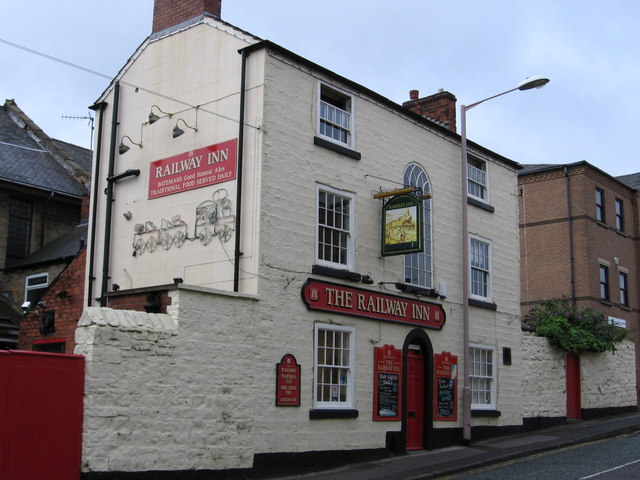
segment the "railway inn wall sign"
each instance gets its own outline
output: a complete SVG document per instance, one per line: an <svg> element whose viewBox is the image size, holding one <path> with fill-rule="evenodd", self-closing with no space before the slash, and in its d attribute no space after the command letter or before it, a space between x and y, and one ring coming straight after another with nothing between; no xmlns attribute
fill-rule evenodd
<svg viewBox="0 0 640 480"><path fill-rule="evenodd" d="M237 139L233 139L221 143L183 153L175 156L155 161L150 164L148 198L152 199L220 183L236 179Z"/></svg>
<svg viewBox="0 0 640 480"><path fill-rule="evenodd" d="M309 278L302 288L302 298L308 309L324 311L359 317L385 321L415 325L422 327L441 330L446 320L445 312L441 305L420 300L416 300L391 294L387 294L364 289L310 279Z"/></svg>
<svg viewBox="0 0 640 480"><path fill-rule="evenodd" d="M393 197L383 206L382 225L383 236L382 239L382 256L401 255L423 251L422 230L422 203L420 199L413 195L401 194Z"/></svg>

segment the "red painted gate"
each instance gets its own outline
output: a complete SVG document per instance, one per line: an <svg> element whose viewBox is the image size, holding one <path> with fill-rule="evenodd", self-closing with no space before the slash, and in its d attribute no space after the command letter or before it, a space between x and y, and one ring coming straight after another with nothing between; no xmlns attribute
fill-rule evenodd
<svg viewBox="0 0 640 480"><path fill-rule="evenodd" d="M84 357L73 355L61 355L33 352L11 351L0 351L0 479L23 480L43 479L54 480L76 480L80 478L84 378Z"/></svg>
<svg viewBox="0 0 640 480"><path fill-rule="evenodd" d="M580 357L575 354L566 353L565 358L566 380L567 402L567 419L577 419L581 418L581 390Z"/></svg>

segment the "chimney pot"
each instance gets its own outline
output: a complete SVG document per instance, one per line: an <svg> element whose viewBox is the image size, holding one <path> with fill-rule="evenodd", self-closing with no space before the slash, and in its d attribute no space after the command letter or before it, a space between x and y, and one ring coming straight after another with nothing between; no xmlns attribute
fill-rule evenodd
<svg viewBox="0 0 640 480"><path fill-rule="evenodd" d="M419 90L413 89L415 90L410 90L409 94L410 96L410 100L417 100L419 97Z"/></svg>

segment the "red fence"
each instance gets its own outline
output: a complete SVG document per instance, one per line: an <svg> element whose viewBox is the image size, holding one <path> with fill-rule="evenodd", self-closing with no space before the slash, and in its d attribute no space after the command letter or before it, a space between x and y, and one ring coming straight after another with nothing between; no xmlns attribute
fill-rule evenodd
<svg viewBox="0 0 640 480"><path fill-rule="evenodd" d="M83 407L84 369L84 358L80 356L17 351L0 351L0 480L32 480L37 479L60 480L76 480L80 478Z"/></svg>

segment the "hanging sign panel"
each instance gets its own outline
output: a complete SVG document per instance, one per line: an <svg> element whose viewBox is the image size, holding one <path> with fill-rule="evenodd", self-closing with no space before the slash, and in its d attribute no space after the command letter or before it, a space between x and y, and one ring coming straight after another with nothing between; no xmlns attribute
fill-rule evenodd
<svg viewBox="0 0 640 480"><path fill-rule="evenodd" d="M434 355L435 372L434 379L434 420L447 421L453 421L457 420L457 377L458 361L457 357L448 352Z"/></svg>
<svg viewBox="0 0 640 480"><path fill-rule="evenodd" d="M152 199L212 185L236 179L237 140L233 139L221 143L190 151L171 157L155 161L150 164L148 198Z"/></svg>
<svg viewBox="0 0 640 480"><path fill-rule="evenodd" d="M400 384L402 376L402 351L396 348L392 345L385 345L381 347L374 348L374 399L373 420L401 420L401 391Z"/></svg>
<svg viewBox="0 0 640 480"><path fill-rule="evenodd" d="M395 196L384 205L382 218L383 220L382 230L383 234L382 243L382 256L402 255L410 253L415 253L423 251L422 230L422 204L421 200L412 195L403 194Z"/></svg>
<svg viewBox="0 0 640 480"><path fill-rule="evenodd" d="M422 327L441 330L445 324L446 318L445 312L441 305L429 302L384 293L316 280L308 279L302 289L303 300L309 310L319 310L353 316L385 321L415 325Z"/></svg>

